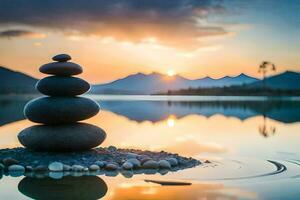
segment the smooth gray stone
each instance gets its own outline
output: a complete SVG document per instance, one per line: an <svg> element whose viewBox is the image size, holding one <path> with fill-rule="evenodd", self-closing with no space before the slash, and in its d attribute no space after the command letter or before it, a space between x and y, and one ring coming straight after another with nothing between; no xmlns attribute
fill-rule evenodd
<svg viewBox="0 0 300 200"><path fill-rule="evenodd" d="M75 122L87 119L92 117L98 113L100 109L98 103L90 99L82 97L41 97L30 101L30 102L25 105L24 112L26 118L33 122L47 124L51 125L59 124L63 124Z"/></svg>
<svg viewBox="0 0 300 200"><path fill-rule="evenodd" d="M69 76L81 74L82 72L83 71L81 66L75 63L71 62L53 62L51 63L45 64L40 67L39 70L42 73L47 74L51 74L61 76Z"/></svg>
<svg viewBox="0 0 300 200"><path fill-rule="evenodd" d="M46 125L38 125L32 126L23 130L19 133L18 138L21 144L29 149L36 151L63 152L74 151L81 151L90 149L95 147L99 145L104 141L106 137L106 133L100 128L96 126L90 124L84 123L72 123L74 124L52 126Z"/></svg>
<svg viewBox="0 0 300 200"><path fill-rule="evenodd" d="M36 89L43 94L51 96L73 96L80 95L86 92L90 89L90 87L89 83L82 79L75 77L52 76L51 76L42 79L38 81L36 85Z"/></svg>
<svg viewBox="0 0 300 200"><path fill-rule="evenodd" d="M67 54L59 54L57 55L53 57L52 56L52 60L60 62L66 62L70 60L71 60L71 56Z"/></svg>

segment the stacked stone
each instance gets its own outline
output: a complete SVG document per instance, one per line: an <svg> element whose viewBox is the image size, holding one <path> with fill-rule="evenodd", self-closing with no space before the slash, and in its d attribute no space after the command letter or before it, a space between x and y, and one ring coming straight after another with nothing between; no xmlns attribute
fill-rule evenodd
<svg viewBox="0 0 300 200"><path fill-rule="evenodd" d="M60 54L51 58L55 61L41 66L39 70L43 73L53 75L42 79L36 84L36 89L43 94L47 95L33 100L26 104L24 111L25 117L34 122L42 124L40 125L35 125L25 129L19 133L18 138L21 144L30 149L36 151L81 151L90 149L99 145L106 139L106 133L100 128L90 124L78 122L89 118L97 114L100 109L98 103L90 99L76 96L87 92L90 88L89 83L82 79L72 76L82 74L82 67L72 62L68 62L72 58L66 54Z"/></svg>

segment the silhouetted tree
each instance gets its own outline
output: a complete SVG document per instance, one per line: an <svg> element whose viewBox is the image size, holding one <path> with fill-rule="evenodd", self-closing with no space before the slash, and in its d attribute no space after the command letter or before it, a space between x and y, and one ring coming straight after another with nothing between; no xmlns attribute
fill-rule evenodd
<svg viewBox="0 0 300 200"><path fill-rule="evenodd" d="M263 77L263 86L265 90L266 87L266 83L265 79L266 79L267 72L272 71L276 71L276 67L275 64L268 61L264 61L260 64L258 72L261 73L262 73Z"/></svg>

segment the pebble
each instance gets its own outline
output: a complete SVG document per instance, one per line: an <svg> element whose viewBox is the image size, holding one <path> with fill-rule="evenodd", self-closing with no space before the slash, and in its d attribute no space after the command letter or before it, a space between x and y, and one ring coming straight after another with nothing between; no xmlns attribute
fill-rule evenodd
<svg viewBox="0 0 300 200"><path fill-rule="evenodd" d="M26 166L25 169L26 171L31 172L33 171L33 167L31 166Z"/></svg>
<svg viewBox="0 0 300 200"><path fill-rule="evenodd" d="M121 174L126 178L130 178L134 175L133 171L126 170L122 170L124 171L121 171Z"/></svg>
<svg viewBox="0 0 300 200"><path fill-rule="evenodd" d="M112 151L117 151L117 148L114 146L110 146L109 145L108 150L114 152Z"/></svg>
<svg viewBox="0 0 300 200"><path fill-rule="evenodd" d="M57 172L62 171L63 171L63 164L59 162L51 162L53 163L49 164L48 169L51 171L59 171Z"/></svg>
<svg viewBox="0 0 300 200"><path fill-rule="evenodd" d="M75 63L71 62L51 62L53 63L49 63L42 65L39 69L39 70L41 73L54 75L61 76L69 76L81 74L83 71L81 66Z"/></svg>
<svg viewBox="0 0 300 200"><path fill-rule="evenodd" d="M35 166L34 171L36 171L41 172L49 170L48 169L48 167L44 165L40 165L36 167Z"/></svg>
<svg viewBox="0 0 300 200"><path fill-rule="evenodd" d="M89 170L89 168L85 167L84 167L83 171L86 172L90 171Z"/></svg>
<svg viewBox="0 0 300 200"><path fill-rule="evenodd" d="M168 169L161 169L157 172L160 173L161 175L165 175L170 171Z"/></svg>
<svg viewBox="0 0 300 200"><path fill-rule="evenodd" d="M105 167L107 163L106 161L96 161L95 164L99 166L101 168Z"/></svg>
<svg viewBox="0 0 300 200"><path fill-rule="evenodd" d="M131 162L127 161L124 163L123 162L122 168L126 170L131 170L133 168L133 164Z"/></svg>
<svg viewBox="0 0 300 200"><path fill-rule="evenodd" d="M10 176L14 177L18 177L23 175L25 172L25 168L23 166L19 165L10 165L8 168L8 172Z"/></svg>
<svg viewBox="0 0 300 200"><path fill-rule="evenodd" d="M158 162L157 162L153 160L149 160L145 162L144 162L142 166L143 168L148 169L155 169L159 167L159 166Z"/></svg>
<svg viewBox="0 0 300 200"><path fill-rule="evenodd" d="M71 171L72 167L68 165L63 165L63 171Z"/></svg>
<svg viewBox="0 0 300 200"><path fill-rule="evenodd" d="M175 158L168 158L166 159L170 164L172 166L177 166L178 164L178 160Z"/></svg>
<svg viewBox="0 0 300 200"><path fill-rule="evenodd" d="M140 159L141 163L142 164L143 164L148 161L153 159L149 158L151 157L144 157Z"/></svg>
<svg viewBox="0 0 300 200"><path fill-rule="evenodd" d="M157 163L159 164L159 168L170 169L171 167L170 163L168 161L164 160L161 160Z"/></svg>
<svg viewBox="0 0 300 200"><path fill-rule="evenodd" d="M20 171L25 172L25 168L24 167L20 165L17 165L13 164L15 165L11 165L8 167L8 171Z"/></svg>
<svg viewBox="0 0 300 200"><path fill-rule="evenodd" d="M106 170L117 170L118 169L118 165L117 165L113 163L108 163L105 167Z"/></svg>
<svg viewBox="0 0 300 200"><path fill-rule="evenodd" d="M127 153L126 156L128 159L133 158L137 158L138 156L138 154L132 153Z"/></svg>
<svg viewBox="0 0 300 200"><path fill-rule="evenodd" d="M19 164L19 161L15 159L11 158L6 158L2 160L2 163L6 166L14 165Z"/></svg>
<svg viewBox="0 0 300 200"><path fill-rule="evenodd" d="M52 56L52 60L59 62L66 62L70 60L71 60L71 56L67 54L59 54L57 55L53 57Z"/></svg>
<svg viewBox="0 0 300 200"><path fill-rule="evenodd" d="M141 167L141 162L135 158L130 158L132 159L128 159L127 162L129 162L133 164L133 168L137 168Z"/></svg>
<svg viewBox="0 0 300 200"><path fill-rule="evenodd" d="M92 165L90 165L89 168L90 171L95 171L100 170L100 167L98 165L94 164Z"/></svg>
<svg viewBox="0 0 300 200"><path fill-rule="evenodd" d="M84 167L80 165L72 165L72 171L79 172L83 171L84 169Z"/></svg>

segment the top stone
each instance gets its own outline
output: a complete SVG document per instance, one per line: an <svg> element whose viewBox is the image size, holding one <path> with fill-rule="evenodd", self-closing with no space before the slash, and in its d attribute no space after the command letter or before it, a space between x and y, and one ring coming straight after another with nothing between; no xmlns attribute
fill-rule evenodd
<svg viewBox="0 0 300 200"><path fill-rule="evenodd" d="M70 60L71 60L71 56L67 54L59 54L57 55L53 57L52 56L52 60L60 62L66 62Z"/></svg>

